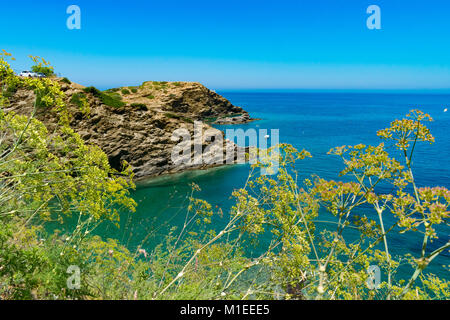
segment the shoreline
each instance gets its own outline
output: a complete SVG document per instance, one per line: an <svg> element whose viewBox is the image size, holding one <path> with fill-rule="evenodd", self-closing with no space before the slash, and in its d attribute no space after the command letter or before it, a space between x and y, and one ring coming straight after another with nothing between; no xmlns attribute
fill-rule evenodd
<svg viewBox="0 0 450 320"><path fill-rule="evenodd" d="M186 175L200 176L205 175L211 172L214 172L219 170L223 170L230 169L235 166L240 164L235 163L231 164L213 165L212 166L201 168L191 168L176 172L166 173L158 175L148 176L139 178L132 181L136 184L136 189L148 187L159 183L157 182L162 182L163 185L164 183L163 179L168 181L178 178L176 177L188 176Z"/></svg>

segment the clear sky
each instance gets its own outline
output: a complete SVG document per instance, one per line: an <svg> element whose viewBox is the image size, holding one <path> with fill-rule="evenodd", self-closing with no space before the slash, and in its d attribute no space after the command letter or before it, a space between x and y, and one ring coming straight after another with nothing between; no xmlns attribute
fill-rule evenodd
<svg viewBox="0 0 450 320"><path fill-rule="evenodd" d="M101 88L140 84L145 80L198 81L214 89L367 89L450 90L450 0L303 0L290 1L278 0L208 0L140 0L117 1L109 0L60 0L54 1L18 0L3 2L0 12L0 48L12 52L17 59L13 66L17 71L30 69L28 54L39 55L50 61L58 72L76 82ZM81 30L70 30L66 27L67 7L74 4L81 8ZM381 30L369 30L366 25L368 5L377 4L381 9Z"/></svg>

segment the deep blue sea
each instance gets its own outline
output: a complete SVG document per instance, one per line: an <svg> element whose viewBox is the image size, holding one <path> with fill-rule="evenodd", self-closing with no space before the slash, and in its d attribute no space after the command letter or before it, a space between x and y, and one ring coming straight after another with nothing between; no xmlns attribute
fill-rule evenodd
<svg viewBox="0 0 450 320"><path fill-rule="evenodd" d="M417 146L413 162L416 182L420 186L442 186L450 188L450 111L444 113L444 109L450 107L450 95L438 94L349 93L260 92L219 92L235 105L241 106L250 113L252 117L263 119L248 124L232 126L234 128L279 129L280 142L290 144L299 149L307 149L314 157L299 163L299 169L304 179L315 174L327 179L339 179L338 174L343 167L341 162L336 156L326 155L330 148L343 145L354 145L360 143L378 145L382 140L376 136L377 130L388 127L392 120L401 118L412 109L419 109L431 115L435 119L429 126L437 141L433 145L422 143ZM140 185L133 195L138 204L137 212L131 215L123 214L120 230L105 226L101 233L119 239L134 249L138 244L150 251L164 236L170 227L182 225L185 217L191 181L196 183L203 189L196 196L222 208L225 213L232 204L230 197L232 191L243 186L249 173L249 165L236 165L200 171L193 171L151 180ZM423 238L418 234L407 233L402 235L396 234L390 237L392 254L401 254L407 251L416 254ZM429 270L449 279L449 273L441 265L450 265L450 255L446 251L442 256L435 260ZM439 228L441 239L431 244L430 249L449 241L449 227ZM387 226L394 220L387 212L384 219ZM224 221L218 217L213 220L213 225L220 226ZM391 156L401 159L396 149L390 149ZM326 213L322 213L324 219L333 219ZM216 126L221 129L231 128L230 126Z"/></svg>

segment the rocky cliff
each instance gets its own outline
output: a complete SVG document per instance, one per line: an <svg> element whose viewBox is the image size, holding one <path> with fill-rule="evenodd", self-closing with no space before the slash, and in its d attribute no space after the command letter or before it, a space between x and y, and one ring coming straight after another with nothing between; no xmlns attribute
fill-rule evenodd
<svg viewBox="0 0 450 320"><path fill-rule="evenodd" d="M210 123L244 123L252 120L246 111L239 107L232 105L228 100L198 83L180 82L145 82L141 86L116 88L102 92L92 87L87 88L60 78L61 89L65 92L68 107L73 116L70 125L85 141L99 146L108 156L113 168L120 169L124 160L131 164L137 179L182 171L182 170L204 168L222 164L227 161L226 155L221 163L208 164L204 163L174 163L171 158L172 150L180 141L172 137L176 129L185 129L194 138L194 122L200 121L203 132L211 128ZM20 88L10 100L10 104L6 110L29 115L33 109L34 93ZM43 108L39 108L35 116L45 123L50 130L57 124L56 116ZM228 143L223 149L224 154L228 155L228 162L236 158L237 146ZM203 138L201 142L202 150L207 153L208 147L214 141ZM192 148L189 157L194 157L193 140L185 142ZM223 132L217 131L223 138Z"/></svg>

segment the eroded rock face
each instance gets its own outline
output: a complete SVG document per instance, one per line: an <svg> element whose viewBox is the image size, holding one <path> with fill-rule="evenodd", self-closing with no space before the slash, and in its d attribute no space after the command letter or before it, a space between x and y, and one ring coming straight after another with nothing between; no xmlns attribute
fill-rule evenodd
<svg viewBox="0 0 450 320"><path fill-rule="evenodd" d="M108 155L111 166L120 170L123 161L127 161L133 168L137 179L182 171L189 169L205 168L231 162L236 159L238 150L242 152L237 146L224 140L222 132L212 128L205 121L221 123L240 123L250 121L248 113L241 108L232 105L229 101L198 83L163 83L147 82L139 87L131 87L128 93L122 93L122 88L109 91L122 100L126 105L119 107L108 106L98 97L90 93L85 93L81 85L60 83L67 96L67 104L72 115L70 125L87 142L98 146ZM190 146L190 154L185 156L195 161L194 146L194 121L197 126L201 120L201 131L214 130L223 139L222 148L223 155L222 159L211 160L211 154L221 148L219 139L203 137L200 144L204 154L210 162L183 161L175 164L172 158L172 152L175 146ZM33 108L34 93L20 88L11 100L10 106L5 110L30 115ZM56 117L51 111L39 108L35 116L45 123L51 133L57 122ZM73 95L83 93L91 106L88 114L83 113L76 104L70 102ZM191 140L175 139L174 132L181 129L190 134Z"/></svg>

